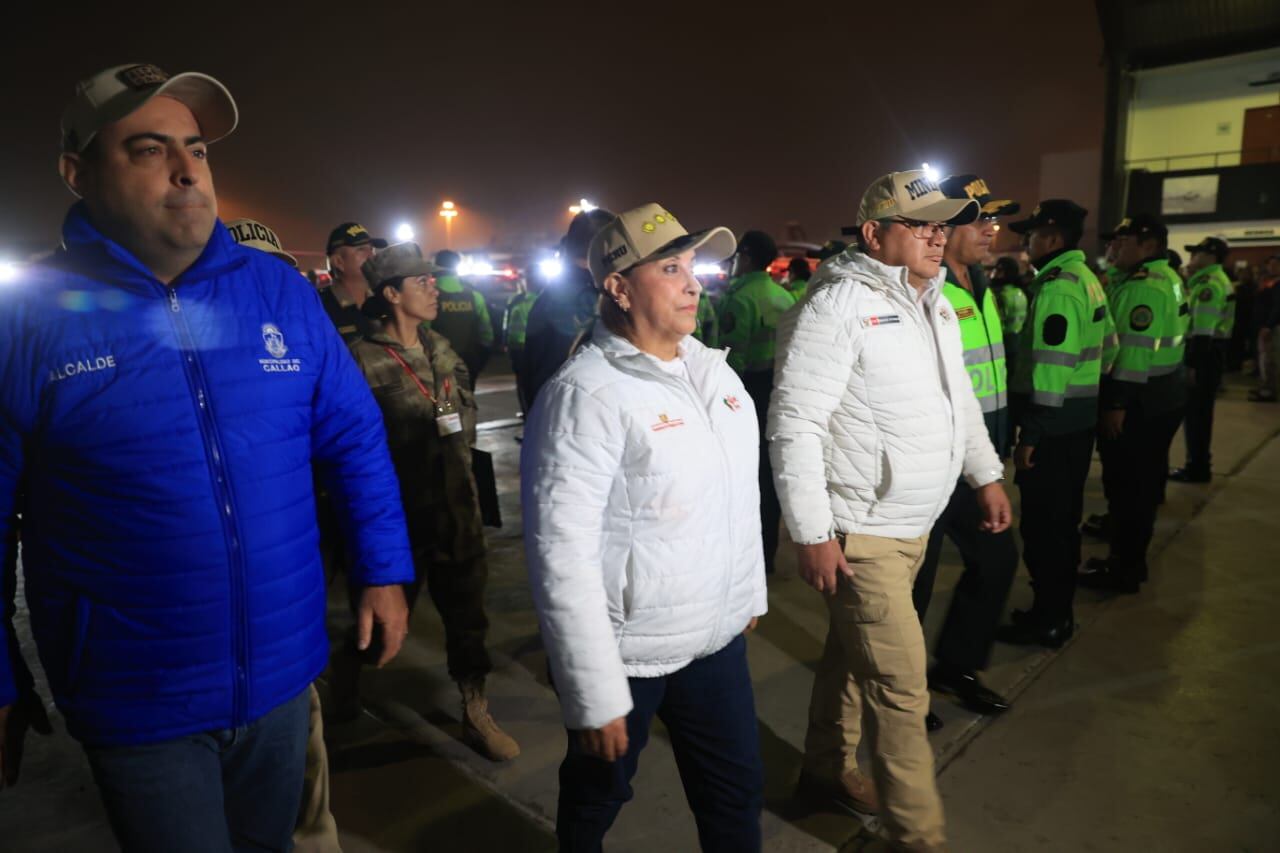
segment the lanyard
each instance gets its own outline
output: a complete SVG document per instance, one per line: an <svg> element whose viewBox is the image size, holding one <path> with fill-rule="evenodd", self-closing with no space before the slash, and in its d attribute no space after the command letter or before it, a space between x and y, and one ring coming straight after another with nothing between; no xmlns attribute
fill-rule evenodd
<svg viewBox="0 0 1280 853"><path fill-rule="evenodd" d="M434 396L430 390L424 385L420 379L399 353L389 346L384 346L384 348L400 365L413 381L423 396L434 404L436 401ZM443 383L443 392L447 402L450 392L450 381L447 377Z"/></svg>

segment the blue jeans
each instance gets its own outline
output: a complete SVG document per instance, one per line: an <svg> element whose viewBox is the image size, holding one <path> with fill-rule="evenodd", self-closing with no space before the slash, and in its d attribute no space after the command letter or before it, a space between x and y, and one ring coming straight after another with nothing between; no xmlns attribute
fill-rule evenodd
<svg viewBox="0 0 1280 853"><path fill-rule="evenodd" d="M695 817L702 850L748 853L762 849L760 817L763 803L763 772L752 688L747 663L745 638L739 636L725 648L664 677L629 679L634 706L627 718L629 749L625 756L612 763L582 753L576 733L569 731L568 752L560 768L560 789L557 823L560 850L581 853L601 852L603 839L624 803L633 797L631 783L655 713L666 725L687 799Z"/></svg>
<svg viewBox="0 0 1280 853"><path fill-rule="evenodd" d="M128 746L84 746L114 833L125 853L180 850L186 853L228 853L234 851L289 851L300 805L309 719L309 696L306 690L246 727L205 732L156 743Z"/></svg>

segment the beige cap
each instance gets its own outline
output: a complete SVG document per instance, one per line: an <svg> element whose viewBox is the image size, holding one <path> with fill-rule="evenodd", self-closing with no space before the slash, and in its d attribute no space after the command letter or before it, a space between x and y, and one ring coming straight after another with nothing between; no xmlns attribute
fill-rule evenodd
<svg viewBox="0 0 1280 853"><path fill-rule="evenodd" d="M592 237L586 256L596 286L600 287L608 274L624 271L638 264L690 250L699 250L699 255L709 261L720 261L733 255L736 249L736 238L728 228L722 226L690 234L662 205L651 203L625 212L617 216Z"/></svg>
<svg viewBox="0 0 1280 853"><path fill-rule="evenodd" d="M921 170L888 173L873 182L863 194L857 217L857 227L870 220L881 220L897 217L924 222L938 222L950 225L960 225L972 222L978 217L980 210L978 202L972 199L949 199L934 180Z"/></svg>
<svg viewBox="0 0 1280 853"><path fill-rule="evenodd" d="M238 244L271 254L297 269L298 265L296 258L284 250L276 234L266 226L252 219L243 218L224 223L227 229Z"/></svg>
<svg viewBox="0 0 1280 853"><path fill-rule="evenodd" d="M185 72L173 76L154 65L136 63L109 68L77 84L75 97L63 113L61 125L63 150L67 152L82 152L103 127L128 115L156 96L163 94L185 104L196 118L205 141L211 143L229 135L238 124L238 110L228 90L214 78L195 72Z"/></svg>

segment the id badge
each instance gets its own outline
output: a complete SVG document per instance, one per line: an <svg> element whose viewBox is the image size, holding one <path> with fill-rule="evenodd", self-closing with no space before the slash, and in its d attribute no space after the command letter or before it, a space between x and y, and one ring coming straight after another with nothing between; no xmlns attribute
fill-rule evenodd
<svg viewBox="0 0 1280 853"><path fill-rule="evenodd" d="M463 428L460 414L456 412L452 413L439 415L436 420L439 435L443 437L461 432Z"/></svg>

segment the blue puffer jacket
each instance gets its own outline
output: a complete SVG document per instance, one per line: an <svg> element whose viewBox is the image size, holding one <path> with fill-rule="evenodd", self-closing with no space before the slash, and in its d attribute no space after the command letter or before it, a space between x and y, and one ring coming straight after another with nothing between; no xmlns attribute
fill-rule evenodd
<svg viewBox="0 0 1280 853"><path fill-rule="evenodd" d="M358 579L368 584L407 582L413 577L403 513L378 406L314 291L302 277L269 255L237 245L219 222L199 260L167 288L130 254L97 231L77 204L64 222L64 250L0 293L0 533L7 532L21 480L25 589L40 657L71 734L90 744L137 744L249 723L305 689L326 664L325 589L319 553L311 465L314 458L344 511ZM8 649L0 649L0 706L15 695Z"/></svg>

